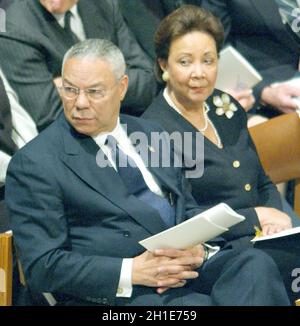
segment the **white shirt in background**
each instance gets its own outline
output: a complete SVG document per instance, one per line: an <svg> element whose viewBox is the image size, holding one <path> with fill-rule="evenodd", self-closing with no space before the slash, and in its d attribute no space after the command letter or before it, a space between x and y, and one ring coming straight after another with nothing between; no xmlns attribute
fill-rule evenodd
<svg viewBox="0 0 300 326"><path fill-rule="evenodd" d="M3 73L0 68L0 75L3 81L8 98L10 103L12 119L12 124L13 128L12 133L12 138L18 148L21 148L38 134L35 123L30 116L19 103L17 95L13 90L9 84ZM0 182L5 182L5 179L8 165L11 158L8 154L0 150Z"/></svg>

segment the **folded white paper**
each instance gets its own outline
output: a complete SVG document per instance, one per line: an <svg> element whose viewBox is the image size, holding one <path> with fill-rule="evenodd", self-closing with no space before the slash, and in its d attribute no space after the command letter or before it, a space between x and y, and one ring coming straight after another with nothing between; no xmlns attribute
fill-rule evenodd
<svg viewBox="0 0 300 326"><path fill-rule="evenodd" d="M240 90L251 88L261 81L262 77L256 69L236 50L232 46L228 46L220 52L219 66L218 71L218 75L216 83L216 88L225 91L230 89L239 91Z"/></svg>
<svg viewBox="0 0 300 326"><path fill-rule="evenodd" d="M157 249L169 248L180 249L184 249L197 244L206 242L227 231L228 231L228 228L244 220L244 216L238 214L225 203L221 203L183 222L175 226L139 242L145 248L150 251Z"/></svg>

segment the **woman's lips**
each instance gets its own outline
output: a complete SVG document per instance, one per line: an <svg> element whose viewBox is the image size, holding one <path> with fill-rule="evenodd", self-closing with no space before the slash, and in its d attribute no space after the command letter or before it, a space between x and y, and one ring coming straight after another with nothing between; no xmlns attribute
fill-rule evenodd
<svg viewBox="0 0 300 326"><path fill-rule="evenodd" d="M206 88L207 87L190 87L193 92L197 93L201 93L205 92Z"/></svg>

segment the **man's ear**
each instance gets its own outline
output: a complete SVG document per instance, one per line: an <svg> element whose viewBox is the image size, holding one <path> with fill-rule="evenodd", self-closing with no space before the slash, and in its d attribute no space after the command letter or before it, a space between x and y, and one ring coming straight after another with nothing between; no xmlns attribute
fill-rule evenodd
<svg viewBox="0 0 300 326"><path fill-rule="evenodd" d="M128 87L129 79L127 75L126 75L122 76L122 77L119 82L119 93L120 99L122 102L125 97Z"/></svg>

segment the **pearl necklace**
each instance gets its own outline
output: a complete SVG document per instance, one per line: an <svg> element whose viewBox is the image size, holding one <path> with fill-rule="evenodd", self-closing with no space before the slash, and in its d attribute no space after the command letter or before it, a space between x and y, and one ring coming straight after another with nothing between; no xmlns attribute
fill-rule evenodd
<svg viewBox="0 0 300 326"><path fill-rule="evenodd" d="M217 147L219 148L223 148L223 146L219 135L217 130L212 122L208 116L208 112L211 110L206 102L204 102L204 109L203 114L205 122L205 124L203 128L197 128L200 132L204 134L207 129L209 124L211 125L216 137L217 141ZM163 94L164 97L168 104L176 111L181 115L182 115L182 113L180 109L175 105L173 101L169 95L167 91L167 88L165 88Z"/></svg>
<svg viewBox="0 0 300 326"><path fill-rule="evenodd" d="M204 102L204 106L203 113L204 121L205 123L203 128L198 128L199 131L203 133L205 132L208 127L208 121L210 121L207 114L209 112L209 108L206 102Z"/></svg>
<svg viewBox="0 0 300 326"><path fill-rule="evenodd" d="M207 113L210 109L206 102L205 103L206 108L207 106L207 111L205 109L204 113L206 114L206 118L208 122L211 125L216 137L217 141L217 147L221 149L222 147L223 149L223 146L219 135L218 132L210 118L208 117Z"/></svg>

